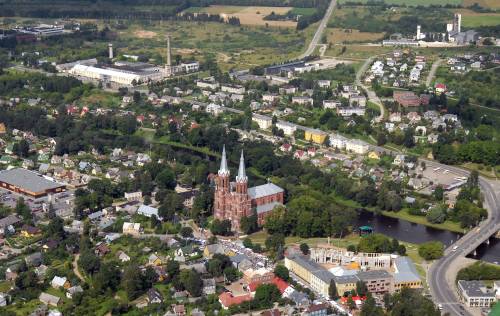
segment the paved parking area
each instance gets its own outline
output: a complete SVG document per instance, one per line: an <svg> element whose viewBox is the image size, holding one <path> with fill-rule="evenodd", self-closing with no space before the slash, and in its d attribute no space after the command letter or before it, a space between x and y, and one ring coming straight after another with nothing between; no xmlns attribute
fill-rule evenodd
<svg viewBox="0 0 500 316"><path fill-rule="evenodd" d="M22 197L27 205L30 207L33 212L39 212L43 210L45 204L47 208L50 202L51 202L56 212L60 216L68 212L68 209L72 214L72 209L74 202L74 190L69 190L60 193L52 194L50 198L47 196L35 199L31 197L26 196L19 194L0 188L0 203L6 206L13 208L16 206L18 199Z"/></svg>
<svg viewBox="0 0 500 316"><path fill-rule="evenodd" d="M466 178L460 176L445 168L437 167L428 167L423 171L423 177L427 179L435 185L439 185L445 187L467 180ZM421 190L422 193L431 193L431 187L433 186L429 186ZM426 192L427 189L430 192Z"/></svg>

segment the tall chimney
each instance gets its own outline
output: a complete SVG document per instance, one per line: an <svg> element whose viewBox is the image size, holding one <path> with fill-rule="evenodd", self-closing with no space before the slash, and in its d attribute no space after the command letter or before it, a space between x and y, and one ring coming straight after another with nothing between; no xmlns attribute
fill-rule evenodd
<svg viewBox="0 0 500 316"><path fill-rule="evenodd" d="M167 35L167 66L171 67L171 54L170 39L170 35Z"/></svg>
<svg viewBox="0 0 500 316"><path fill-rule="evenodd" d="M109 59L113 59L114 58L113 49L113 45L114 44L110 43L108 44L109 58Z"/></svg>

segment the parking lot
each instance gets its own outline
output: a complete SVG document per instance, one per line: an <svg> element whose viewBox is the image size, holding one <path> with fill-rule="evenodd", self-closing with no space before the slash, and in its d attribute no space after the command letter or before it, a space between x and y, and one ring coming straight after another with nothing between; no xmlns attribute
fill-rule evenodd
<svg viewBox="0 0 500 316"><path fill-rule="evenodd" d="M455 185L457 185L460 183L464 183L467 179L455 174L451 171L445 168L437 167L427 167L423 172L423 177L429 180L433 185L428 186L421 190L421 193L428 194L432 193L432 187L438 185L442 186L444 188Z"/></svg>
<svg viewBox="0 0 500 316"><path fill-rule="evenodd" d="M15 208L19 198L23 198L25 202L30 208L34 213L40 212L47 208L51 201L56 213L60 216L65 217L72 214L72 208L74 197L74 190L68 190L64 192L53 194L49 197L47 196L35 199L34 198L19 194L0 188L0 203L8 207Z"/></svg>

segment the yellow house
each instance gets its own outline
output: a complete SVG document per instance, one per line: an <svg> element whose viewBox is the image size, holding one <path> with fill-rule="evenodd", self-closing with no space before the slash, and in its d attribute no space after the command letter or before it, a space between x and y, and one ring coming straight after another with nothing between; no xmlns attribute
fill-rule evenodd
<svg viewBox="0 0 500 316"><path fill-rule="evenodd" d="M380 156L378 152L374 151L371 151L370 153L369 151L368 158L378 160L380 160Z"/></svg>
<svg viewBox="0 0 500 316"><path fill-rule="evenodd" d="M5 134L6 132L6 127L4 123L0 123L0 134Z"/></svg>
<svg viewBox="0 0 500 316"><path fill-rule="evenodd" d="M163 263L160 257L159 257L155 254L151 254L148 258L148 264L151 265L155 266L159 266Z"/></svg>
<svg viewBox="0 0 500 316"><path fill-rule="evenodd" d="M304 137L306 141L311 141L318 144L323 144L325 141L328 134L327 133L320 130L314 129L308 129L305 131L305 135Z"/></svg>
<svg viewBox="0 0 500 316"><path fill-rule="evenodd" d="M28 238L30 238L38 235L41 234L41 230L39 228L27 225L23 225L22 229L21 227L21 233L20 231L21 236Z"/></svg>

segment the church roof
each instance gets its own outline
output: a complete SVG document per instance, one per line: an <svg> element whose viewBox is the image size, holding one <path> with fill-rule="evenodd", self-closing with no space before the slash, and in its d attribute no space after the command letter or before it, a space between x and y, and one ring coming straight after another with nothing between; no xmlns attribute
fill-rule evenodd
<svg viewBox="0 0 500 316"><path fill-rule="evenodd" d="M283 192L285 191L280 187L272 183L268 183L263 185L252 187L248 189L248 193L251 199L255 199L260 198L266 196L272 195Z"/></svg>
<svg viewBox="0 0 500 316"><path fill-rule="evenodd" d="M230 171L227 164L226 153L225 146L224 144L222 155L220 168L218 172L219 175L229 175L230 173Z"/></svg>
<svg viewBox="0 0 500 316"><path fill-rule="evenodd" d="M258 205L256 208L257 214L266 213L273 210L275 206L283 205L279 202L272 202L270 203L265 204L261 205Z"/></svg>
<svg viewBox="0 0 500 316"><path fill-rule="evenodd" d="M239 182L245 182L247 181L247 177L246 175L244 158L243 151L241 151L241 155L240 160L238 174L236 178L236 181Z"/></svg>

